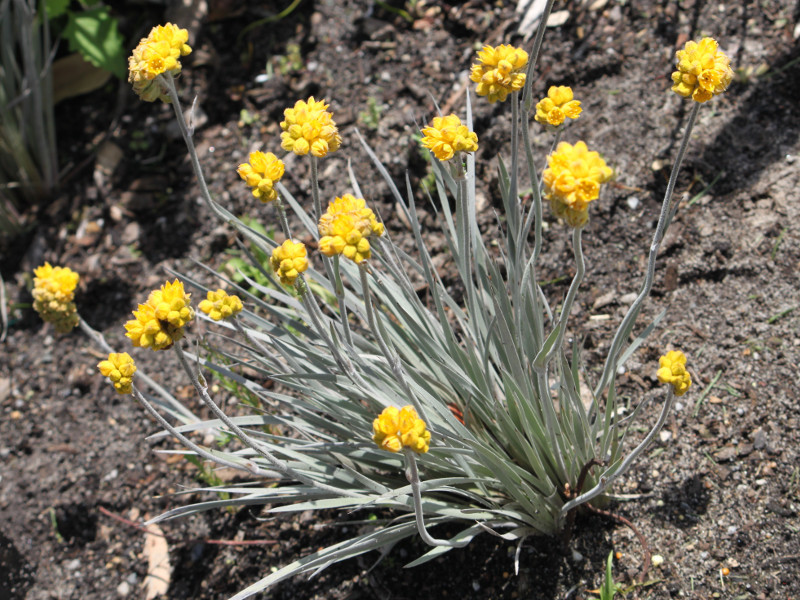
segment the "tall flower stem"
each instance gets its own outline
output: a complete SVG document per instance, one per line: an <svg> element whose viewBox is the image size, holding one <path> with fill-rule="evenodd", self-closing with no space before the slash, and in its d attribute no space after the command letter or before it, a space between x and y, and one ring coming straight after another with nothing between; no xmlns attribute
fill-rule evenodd
<svg viewBox="0 0 800 600"><path fill-rule="evenodd" d="M279 194L275 200L276 211L277 210L282 231L286 239L292 239L291 232L289 226L285 207L281 198Z"/></svg>
<svg viewBox="0 0 800 600"><path fill-rule="evenodd" d="M695 103L690 113L686 127L670 177L662 204L659 220L652 241L650 248L644 283L640 292L628 310L614 337L608 353L600 381L594 392L595 397L600 396L610 379L611 374L617 367L617 360L623 343L629 334L635 320L640 312L642 304L649 295L653 285L657 255L669 220L671 200L677 180L679 171L687 150L691 134L698 112L701 103Z"/></svg>
<svg viewBox="0 0 800 600"><path fill-rule="evenodd" d="M176 343L173 347L182 367L189 377L196 391L202 400L215 416L223 422L237 437L240 441L267 461L275 470L288 477L310 486L344 497L361 497L361 495L350 491L340 489L318 481L297 471L265 449L232 421L216 404L208 393L207 385L202 384L199 373L193 372L180 345Z"/></svg>
<svg viewBox="0 0 800 600"><path fill-rule="evenodd" d="M318 158L312 155L310 158L311 169L312 197L314 212L314 219L317 223L322 215L321 208L319 185Z"/></svg>
<svg viewBox="0 0 800 600"><path fill-rule="evenodd" d="M341 319L345 342L349 347L353 348L353 340L348 318L348 312L346 302L345 291L341 275L340 266L340 259L339 255L334 255L332 260L333 264L333 272L334 278L333 282Z"/></svg>
<svg viewBox="0 0 800 600"><path fill-rule="evenodd" d="M362 262L359 266L360 278L365 310L370 328L375 336L381 350L403 392L411 402L421 419L428 425L428 429L433 432L431 423L428 419L422 406L408 384L401 362L396 354L388 346L381 332L375 316L370 293L366 262Z"/></svg>
<svg viewBox="0 0 800 600"><path fill-rule="evenodd" d="M405 448L403 452L406 460L406 477L411 486L415 512L416 525L420 536L425 543L431 546L464 547L469 543L469 539L458 542L433 538L428 532L424 523L424 518L420 487L420 480L415 456L412 450Z"/></svg>
<svg viewBox="0 0 800 600"><path fill-rule="evenodd" d="M176 117L176 120L188 151L190 159L202 196L206 203L217 216L224 221L235 226L232 216L221 208L212 198L206 182L196 149L192 139L192 135L187 126L185 118L177 92L172 74L167 72L158 76L166 85Z"/></svg>
<svg viewBox="0 0 800 600"><path fill-rule="evenodd" d="M323 315L319 307L304 278L301 277L296 280L295 286L300 296L307 313L317 333L327 346L336 363L343 372L356 384L364 389L369 389L369 387L353 366L349 358L343 355L322 324Z"/></svg>

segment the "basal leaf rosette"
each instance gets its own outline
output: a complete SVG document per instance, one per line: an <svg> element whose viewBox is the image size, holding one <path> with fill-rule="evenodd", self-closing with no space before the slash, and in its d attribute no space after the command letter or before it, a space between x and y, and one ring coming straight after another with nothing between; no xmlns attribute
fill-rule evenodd
<svg viewBox="0 0 800 600"><path fill-rule="evenodd" d="M566 142L561 142L554 153L548 157L548 167L543 173L545 197L550 201L551 208L558 217L563 219L573 228L582 227L588 221L588 204L598 198L601 185L611 179L613 172L596 151L589 151L585 142L579 141L574 146Z"/></svg>
<svg viewBox="0 0 800 600"><path fill-rule="evenodd" d="M550 86L547 97L537 103L536 107L535 120L540 123L554 127L558 127L562 125L567 118L573 119L577 119L581 113L580 101L575 100L571 87L567 86Z"/></svg>
<svg viewBox="0 0 800 600"><path fill-rule="evenodd" d="M331 112L327 111L328 105L324 100L316 101L313 96L306 101L298 100L293 108L284 109L284 120L280 124L283 131L281 147L298 155L310 154L319 158L325 157L328 153L338 150L341 144L341 138Z"/></svg>
<svg viewBox="0 0 800 600"><path fill-rule="evenodd" d="M264 203L274 201L277 197L277 191L273 187L283 176L285 168L284 163L271 152L265 153L258 151L249 154L249 162L239 165L237 172L252 190L253 195Z"/></svg>
<svg viewBox="0 0 800 600"><path fill-rule="evenodd" d="M676 62L677 70L673 72L671 77L673 81L672 91L684 97L691 97L694 101L702 103L725 91L732 81L733 72L730 66L730 59L718 49L718 43L712 38L704 38L698 42L688 41L683 49L676 52Z"/></svg>
<svg viewBox="0 0 800 600"><path fill-rule="evenodd" d="M320 235L319 248L320 252L327 256L342 255L358 264L371 257L371 250L369 238L373 236L380 237L384 232L384 225L378 221L373 211L367 207L364 199L355 197L349 193L334 199L320 219L318 227Z"/></svg>
<svg viewBox="0 0 800 600"><path fill-rule="evenodd" d="M167 282L159 289L151 292L145 304L139 304L138 310L133 311L134 319L129 321L125 324L126 336L130 338L135 347L141 347L150 348L155 351L169 349L173 344L184 336L184 327L195 318L194 311L190 304L190 294L185 293L183 283L176 279L173 283Z"/></svg>
<svg viewBox="0 0 800 600"><path fill-rule="evenodd" d="M422 129L423 137L420 143L432 152L439 161L448 161L458 152L476 152L478 140L476 133L468 129L454 113L444 117L435 117L430 125Z"/></svg>
<svg viewBox="0 0 800 600"><path fill-rule="evenodd" d="M167 73L173 76L179 74L181 70L180 58L191 53L192 49L187 43L188 39L188 31L168 22L167 24L154 27L146 38L142 38L129 58L129 81L132 85L135 92L142 100L150 102L159 99L167 103L171 101L164 83L157 79L159 75Z"/></svg>
<svg viewBox="0 0 800 600"><path fill-rule="evenodd" d="M234 316L243 310L243 305L241 299L235 295L228 295L222 288L215 291L208 291L206 299L201 301L198 305L198 309L215 321L219 321Z"/></svg>
<svg viewBox="0 0 800 600"><path fill-rule="evenodd" d="M137 369L134 361L128 353L110 353L107 360L101 361L97 366L102 375L110 380L119 394L128 394L132 393L132 388L133 376Z"/></svg>
<svg viewBox="0 0 800 600"><path fill-rule="evenodd" d="M302 272L306 271L309 265L306 246L302 243L291 240L285 240L281 246L276 247L273 251L271 258L271 265L274 271L278 276L282 284L289 285L294 284L296 280Z"/></svg>
<svg viewBox="0 0 800 600"><path fill-rule="evenodd" d="M48 262L34 270L34 288L32 292L34 300L33 307L44 321L52 323L59 333L67 333L78 325L79 319L74 301L74 292L79 280L79 275L75 272L68 268L58 266L54 267Z"/></svg>
<svg viewBox="0 0 800 600"><path fill-rule="evenodd" d="M682 396L687 392L692 383L690 374L686 369L686 357L682 351L670 351L659 359L659 368L657 372L657 377L661 383L672 385L676 396Z"/></svg>
<svg viewBox="0 0 800 600"><path fill-rule="evenodd" d="M404 448L408 448L419 454L428 452L431 436L424 421L418 417L416 410L410 405L399 409L392 406L385 408L379 416L373 422L373 441L381 448L395 453L400 451Z"/></svg>
<svg viewBox="0 0 800 600"><path fill-rule="evenodd" d="M522 49L509 45L500 45L496 47L486 45L478 54L478 62L471 66L470 80L478 84L476 90L477 95L486 97L491 104L499 101L504 102L509 93L522 89L526 80L525 68L528 62L528 53Z"/></svg>

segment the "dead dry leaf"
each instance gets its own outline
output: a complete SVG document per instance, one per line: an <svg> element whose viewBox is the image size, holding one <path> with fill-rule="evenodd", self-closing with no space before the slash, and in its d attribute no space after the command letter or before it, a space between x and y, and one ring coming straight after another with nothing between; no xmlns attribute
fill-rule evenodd
<svg viewBox="0 0 800 600"><path fill-rule="evenodd" d="M143 553L148 562L147 574L143 583L146 590L146 600L153 600L158 597L166 595L170 584L171 572L168 543L161 529L155 524L147 525Z"/></svg>

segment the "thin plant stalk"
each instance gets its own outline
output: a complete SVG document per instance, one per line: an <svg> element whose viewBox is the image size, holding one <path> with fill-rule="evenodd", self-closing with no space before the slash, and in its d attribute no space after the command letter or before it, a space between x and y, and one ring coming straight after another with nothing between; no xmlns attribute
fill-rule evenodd
<svg viewBox="0 0 800 600"><path fill-rule="evenodd" d="M689 116L685 130L670 177L662 204L659 220L651 243L646 271L644 284L639 294L629 308L614 337L608 353L600 381L594 392L595 396L599 396L608 383L611 371L617 368L616 362L622 345L639 313L643 301L648 297L653 285L657 256L667 223L670 212L671 199L677 180L679 171L687 150L692 130L700 107L700 103L695 102Z"/></svg>
<svg viewBox="0 0 800 600"><path fill-rule="evenodd" d="M560 511L559 522L562 523L569 511L593 499L604 492L612 482L625 473L639 456L649 445L655 436L662 428L671 410L674 399L674 389L669 385L667 396L658 419L653 427L644 439L624 460L611 474L606 473L600 476L598 483L590 490L564 504Z"/></svg>
<svg viewBox="0 0 800 600"><path fill-rule="evenodd" d="M421 497L420 484L420 480L414 452L408 448L404 448L404 454L406 461L406 477L411 486L415 512L415 519L419 535L424 542L431 546L441 546L457 548L466 546L470 540L464 540L457 542L433 538L428 532L424 523L424 517Z"/></svg>
<svg viewBox="0 0 800 600"><path fill-rule="evenodd" d="M276 211L277 210L282 231L286 239L292 239L291 232L289 226L285 207L281 198L279 194L275 200Z"/></svg>
<svg viewBox="0 0 800 600"><path fill-rule="evenodd" d="M344 286L342 280L340 268L340 259L339 255L334 255L333 259L334 289L339 309L345 341L348 347L353 347L352 333L350 328L347 309Z"/></svg>
<svg viewBox="0 0 800 600"><path fill-rule="evenodd" d="M390 366L395 378L414 407L420 418L428 425L428 429L433 433L430 422L427 418L424 409L406 381L406 376L403 370L402 365L397 355L393 353L386 343L377 323L374 313L370 292L366 263L362 262L359 266L360 277L365 309L367 316L369 326L375 336L382 353Z"/></svg>
<svg viewBox="0 0 800 600"><path fill-rule="evenodd" d="M319 222L322 214L321 207L319 185L318 162L318 157L311 155L310 157L311 171L312 195L314 214L314 221Z"/></svg>
<svg viewBox="0 0 800 600"><path fill-rule="evenodd" d="M201 194L206 203L217 216L225 222L236 226L230 215L223 211L212 198L206 182L196 149L193 142L191 133L188 128L175 85L173 76L170 72L166 72L157 76L165 83L176 116L176 120L187 148L192 166L200 188Z"/></svg>

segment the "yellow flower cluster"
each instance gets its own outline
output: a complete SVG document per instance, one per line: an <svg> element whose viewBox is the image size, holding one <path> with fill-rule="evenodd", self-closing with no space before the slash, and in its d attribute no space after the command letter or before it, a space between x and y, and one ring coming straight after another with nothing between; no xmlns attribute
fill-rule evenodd
<svg viewBox="0 0 800 600"><path fill-rule="evenodd" d="M132 391L132 383L134 374L137 369L131 356L127 353L110 353L107 360L101 361L97 366L102 375L110 380L119 394L130 394Z"/></svg>
<svg viewBox="0 0 800 600"><path fill-rule="evenodd" d="M237 172L240 176L253 190L253 195L264 203L277 199L277 192L274 188L274 184L282 178L285 168L284 163L271 152L265 153L258 151L249 154L249 162L239 165Z"/></svg>
<svg viewBox="0 0 800 600"><path fill-rule="evenodd" d="M154 350L162 350L170 348L174 342L180 340L184 334L184 328L194 317L194 311L190 305L190 294L185 293L183 283L176 279L173 283L167 282L159 289L151 292L145 304L139 304L137 311L133 311L134 319L129 321L125 324L126 334L132 341L135 347L148 347Z"/></svg>
<svg viewBox="0 0 800 600"><path fill-rule="evenodd" d="M732 81L733 72L729 65L731 61L723 52L719 51L717 42L712 38L704 38L700 42L688 41L683 49L676 52L677 71L673 72L671 77L673 81L672 91L684 97L689 97L700 103L710 100L713 96L724 92Z"/></svg>
<svg viewBox="0 0 800 600"><path fill-rule="evenodd" d="M308 268L307 249L303 243L290 240L285 240L282 245L275 248L272 253L271 261L271 265L274 271L279 277L282 284L290 285L294 283L298 276Z"/></svg>
<svg viewBox="0 0 800 600"><path fill-rule="evenodd" d="M364 199L355 197L350 194L345 194L341 198L337 197L330 204L320 219L318 227L321 238L319 242L320 252L327 256L332 256L341 254L357 263L371 257L371 249L368 238L374 235L381 236L384 232L384 225L378 222L373 211L367 207Z"/></svg>
<svg viewBox="0 0 800 600"><path fill-rule="evenodd" d="M341 145L341 139L331 113L327 111L328 105L324 100L316 101L313 96L306 101L298 100L293 108L285 109L284 114L285 120L280 124L283 131L281 147L298 155L305 155L310 152L313 156L321 158L332 152L336 151Z"/></svg>
<svg viewBox="0 0 800 600"><path fill-rule="evenodd" d="M79 281L79 275L70 269L58 266L54 268L47 262L34 270L34 289L32 293L34 300L33 307L44 321L53 323L57 331L61 333L67 333L78 325L79 319L74 301L74 291Z"/></svg>
<svg viewBox="0 0 800 600"><path fill-rule="evenodd" d="M165 102L171 102L166 87L156 78L165 72L176 76L181 70L180 57L188 55L192 50L188 43L188 31L170 23L165 25L154 27L146 38L142 38L129 59L129 81L137 95L143 100L150 102L160 99Z"/></svg>
<svg viewBox="0 0 800 600"><path fill-rule="evenodd" d="M660 367L657 372L657 377L661 383L667 383L672 385L674 390L675 395L680 396L684 395L691 385L691 375L685 370L686 358L682 351L670 351L665 355L659 358L659 364Z"/></svg>
<svg viewBox="0 0 800 600"><path fill-rule="evenodd" d="M456 152L476 152L478 139L476 134L468 129L454 113L444 117L435 117L432 124L422 129L423 137L421 141L422 145L432 151L435 157L441 161L451 160Z"/></svg>
<svg viewBox="0 0 800 600"><path fill-rule="evenodd" d="M614 173L596 151L589 151L584 141L579 141L573 146L566 142L561 142L554 153L548 157L548 167L543 173L545 195L556 215L563 219L572 227L582 227L588 219L588 204L599 197L600 185L610 180Z"/></svg>
<svg viewBox="0 0 800 600"><path fill-rule="evenodd" d="M199 310L210 317L212 320L217 321L233 316L243 310L243 305L241 299L235 295L229 295L222 289L207 292L207 299L201 301L198 306Z"/></svg>
<svg viewBox="0 0 800 600"><path fill-rule="evenodd" d="M548 91L548 96L537 103L536 108L535 120L545 125L550 125L554 127L558 127L564 122L566 118L577 119L582 111L579 101L574 100L573 91L569 86L551 86Z"/></svg>
<svg viewBox="0 0 800 600"><path fill-rule="evenodd" d="M419 418L417 413L412 406L407 406L401 409L394 407L388 407L383 410L379 417L373 421L373 440L380 448L393 452L399 452L404 446L418 453L428 453L431 436L424 421Z"/></svg>
<svg viewBox="0 0 800 600"><path fill-rule="evenodd" d="M480 96L486 96L490 103L498 101L505 101L509 93L520 90L525 85L526 77L524 70L528 61L528 54L523 50L510 45L502 45L495 47L487 45L478 54L478 62L472 65L470 76L471 81L478 83L476 93Z"/></svg>

